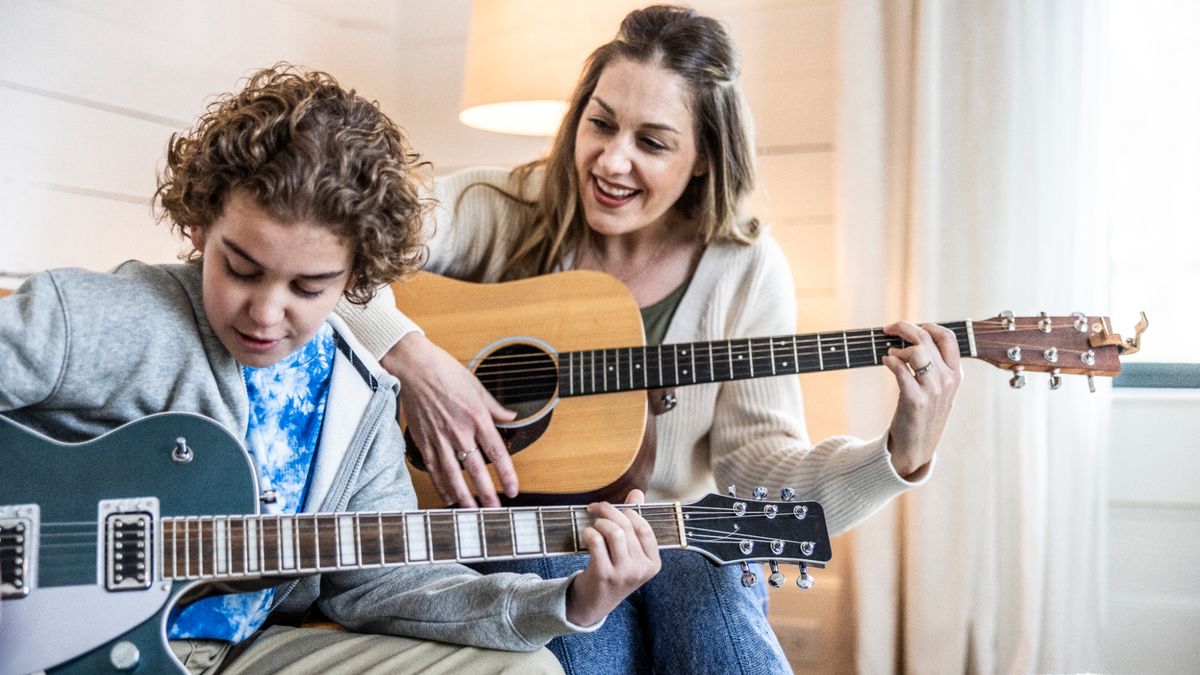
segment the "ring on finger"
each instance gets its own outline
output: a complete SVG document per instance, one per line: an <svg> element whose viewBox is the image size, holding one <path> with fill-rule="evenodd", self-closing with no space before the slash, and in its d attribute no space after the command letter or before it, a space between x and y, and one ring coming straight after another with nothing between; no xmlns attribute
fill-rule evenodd
<svg viewBox="0 0 1200 675"><path fill-rule="evenodd" d="M457 459L460 464L464 462L468 456L475 452L479 450L479 446L475 446L477 447L466 450L460 451L456 454Z"/></svg>
<svg viewBox="0 0 1200 675"><path fill-rule="evenodd" d="M928 373L932 366L932 361L919 368L913 370L913 377L919 378Z"/></svg>

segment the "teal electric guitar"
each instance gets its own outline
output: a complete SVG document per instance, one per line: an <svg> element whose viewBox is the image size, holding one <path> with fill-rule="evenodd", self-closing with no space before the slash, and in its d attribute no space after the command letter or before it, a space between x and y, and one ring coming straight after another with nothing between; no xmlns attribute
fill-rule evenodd
<svg viewBox="0 0 1200 675"><path fill-rule="evenodd" d="M38 671L91 673L183 671L166 644L165 628L167 613L183 593L204 582L278 578L412 564L493 561L581 553L580 533L591 522L584 507L537 507L325 514L259 515L256 475L239 441L213 420L193 414L163 413L132 422L90 442L71 445L57 442L0 417L0 675ZM779 561L800 563L800 587L812 585L806 566L822 567L832 556L822 509L816 502L796 502L788 489L779 501L765 501L765 490L756 489L754 500L712 494L692 504L667 503L634 506L651 525L662 547L694 550L721 564L742 562L746 584L755 582L748 561L769 561L771 586L783 585Z"/></svg>

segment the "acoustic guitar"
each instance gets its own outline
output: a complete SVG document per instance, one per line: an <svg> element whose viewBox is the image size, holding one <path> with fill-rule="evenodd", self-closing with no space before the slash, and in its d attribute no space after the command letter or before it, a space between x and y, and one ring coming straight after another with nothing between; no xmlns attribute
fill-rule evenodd
<svg viewBox="0 0 1200 675"><path fill-rule="evenodd" d="M612 500L632 487L643 487L653 462L648 448L640 450L647 423L646 390L880 365L889 348L907 346L901 339L883 334L880 328L645 346L638 305L620 280L596 271L569 271L506 283L474 284L424 272L392 286L398 307L421 326L429 338L462 362L503 405L519 414L513 422L497 425L520 478L522 492L515 503L577 503L600 499ZM1146 324L1144 314L1134 339L1124 340L1111 332L1107 318L1086 315L1017 317L1007 312L985 320L941 323L956 334L960 356L979 359L1012 372L1011 386L1024 387L1026 372L1049 372L1051 388L1059 388L1062 374L1115 377L1121 369L1119 355L1136 353ZM407 459L422 507L441 505L417 448L410 442Z"/></svg>
<svg viewBox="0 0 1200 675"><path fill-rule="evenodd" d="M445 562L484 562L580 553L580 532L592 522L584 507L539 507L355 513L260 515L257 476L240 441L212 419L188 413L165 413L142 418L84 444L61 444L0 417L0 675L48 671L52 673L186 672L169 651L164 631L169 610L202 583L274 578L280 580L321 573ZM801 564L797 585L805 589L813 583L806 566L823 567L832 558L823 512L818 502L796 502L787 490L774 502L757 490L754 499L710 495L692 504L667 503L617 507L638 510L654 530L661 547L696 551L718 563L744 563L743 583L752 583L751 561L770 562L769 584L775 588L783 584L779 561Z"/></svg>

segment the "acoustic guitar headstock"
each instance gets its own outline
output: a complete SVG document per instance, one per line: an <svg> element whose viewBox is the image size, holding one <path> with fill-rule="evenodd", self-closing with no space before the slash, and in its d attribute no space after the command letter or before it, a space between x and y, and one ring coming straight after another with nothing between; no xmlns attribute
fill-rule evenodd
<svg viewBox="0 0 1200 675"><path fill-rule="evenodd" d="M1066 316L1049 316L1045 313L1032 317L1017 317L1006 311L995 317L973 323L975 357L1014 373L1009 384L1014 388L1021 388L1026 384L1024 372L1050 372L1050 389L1059 389L1062 374L1086 375L1094 392L1094 376L1116 377L1121 369L1120 356L1136 353L1140 348L1141 336L1149 324L1143 312L1132 339L1124 339L1112 332L1108 317L1098 316L1091 317L1079 312Z"/></svg>

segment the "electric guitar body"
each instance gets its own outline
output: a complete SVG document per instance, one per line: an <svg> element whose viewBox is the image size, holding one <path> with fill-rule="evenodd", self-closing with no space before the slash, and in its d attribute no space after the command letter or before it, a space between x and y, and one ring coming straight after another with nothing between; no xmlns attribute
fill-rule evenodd
<svg viewBox="0 0 1200 675"><path fill-rule="evenodd" d="M196 581L158 579L151 568L157 563L149 553L157 536L152 531L140 551L136 541L121 554L125 564L113 559L119 550L95 546L95 540L125 516L126 520L142 513L151 530L160 518L192 514L229 515L256 514L258 493L248 457L236 439L218 425L198 415L174 414L145 417L135 427L82 444L64 444L45 437L30 439L28 431L0 417L0 456L3 460L3 480L0 486L0 556L5 566L3 616L0 637L0 673L36 672L55 664L55 672L96 673L113 671L114 647L118 658L136 648L138 672L163 673L178 671L165 639L165 617L173 599ZM173 440L182 434L198 453L190 461L177 461ZM32 559L42 562L31 572L12 576L14 560L26 564ZM23 554L14 558L3 556L20 536ZM68 662L59 663L62 654L81 654ZM42 524L38 540L28 534ZM52 550L64 555L37 555Z"/></svg>

